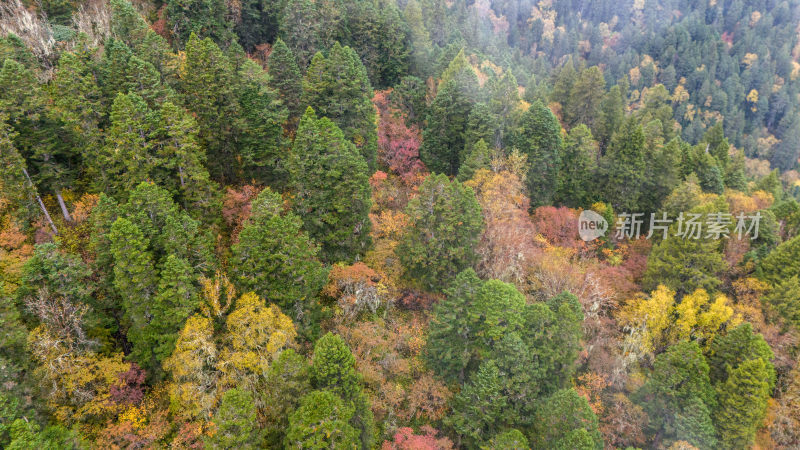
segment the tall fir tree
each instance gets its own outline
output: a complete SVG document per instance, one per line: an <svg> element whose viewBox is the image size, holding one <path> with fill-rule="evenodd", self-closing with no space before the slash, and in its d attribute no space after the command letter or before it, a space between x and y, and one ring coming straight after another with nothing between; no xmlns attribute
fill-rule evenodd
<svg viewBox="0 0 800 450"><path fill-rule="evenodd" d="M123 198L125 194L142 182L149 180L152 172L159 163L157 156L151 147L151 142L147 141L153 126L153 116L147 105L141 97L134 93L128 94L119 93L114 101L110 118L111 124L108 130L102 156L96 162L100 167L96 170L101 173L101 177L94 181L99 189L118 198Z"/></svg>
<svg viewBox="0 0 800 450"><path fill-rule="evenodd" d="M245 389L234 388L226 391L222 398L219 408L213 418L214 433L204 438L206 447L212 449L227 449L231 448L244 449L258 449L262 444L256 409L252 395Z"/></svg>
<svg viewBox="0 0 800 450"><path fill-rule="evenodd" d="M276 304L295 321L300 331L306 338L313 337L317 326L318 312L317 295L326 282L327 272L317 259L318 247L302 229L302 220L292 213L284 211L281 197L267 188L254 199L251 207L252 213L239 234L237 243L232 246L231 267L237 287L244 292L252 291Z"/></svg>
<svg viewBox="0 0 800 450"><path fill-rule="evenodd" d="M8 204L2 209L11 213L23 223L33 223L36 217L40 216L40 212L35 199L37 194L35 188L28 180L25 174L27 170L26 162L14 144L13 139L16 134L6 121L7 116L0 112L0 163L4 169L0 178L0 192Z"/></svg>
<svg viewBox="0 0 800 450"><path fill-rule="evenodd" d="M269 86L269 74L263 70L261 66L250 60L246 60L240 66L237 75L236 95L240 106L241 118L237 132L238 146L237 160L240 158L245 179L251 179L274 186L279 187L285 182L285 169L282 165L288 143L284 138L283 125L287 118L287 110L279 103L277 93Z"/></svg>
<svg viewBox="0 0 800 450"><path fill-rule="evenodd" d="M127 337L133 347L132 352L133 358L145 368L152 369L156 367L153 357L153 336L146 330L153 313L153 304L158 280L147 240L137 226L127 219L119 217L111 227L109 237L114 264L114 286L123 302L125 317L128 326Z"/></svg>
<svg viewBox="0 0 800 450"><path fill-rule="evenodd" d="M503 413L507 400L501 390L501 376L494 362L488 361L482 365L458 394L453 399L452 413L445 418L444 423L452 428L459 438L460 444L470 448L476 448L480 445L485 443L498 432L505 418Z"/></svg>
<svg viewBox="0 0 800 450"><path fill-rule="evenodd" d="M800 236L796 236L782 243L768 254L761 262L758 270L763 280L776 284L800 273Z"/></svg>
<svg viewBox="0 0 800 450"><path fill-rule="evenodd" d="M502 147L506 140L506 136L511 133L513 123L518 119L520 98L519 97L519 87L516 79L511 70L506 70L501 77L495 77L490 79L488 88L489 92L488 104L492 114L496 119L497 126L495 127L493 139L488 141L494 147Z"/></svg>
<svg viewBox="0 0 800 450"><path fill-rule="evenodd" d="M397 252L408 277L417 280L428 290L438 290L447 285L458 273L474 264L477 257L475 249L479 237L484 225L480 206L471 188L464 186L456 180L450 181L445 174L431 174L420 187L418 196L409 202L406 211L410 219L409 226L398 247Z"/></svg>
<svg viewBox="0 0 800 450"><path fill-rule="evenodd" d="M84 47L78 47L71 52L61 53L51 86L52 112L62 123L69 142L77 154L81 155L80 168L85 174L85 178L90 179L99 175L95 166L89 162L98 157L102 145L103 135L100 128L105 110L102 94L97 83L98 68L94 58L94 51Z"/></svg>
<svg viewBox="0 0 800 450"><path fill-rule="evenodd" d="M150 313L152 317L145 327L143 334L147 340L151 342L153 358L159 363L168 357L174 349L179 333L188 317L195 313L201 304L195 283L198 275L186 260L170 254L166 259L160 274L160 280Z"/></svg>
<svg viewBox="0 0 800 450"><path fill-rule="evenodd" d="M436 95L428 111L427 125L423 131L423 142L420 148L420 158L430 171L451 175L456 175L461 164L466 156L465 152L470 113L478 99L479 83L462 50L450 63L442 75ZM485 119L476 116L472 119Z"/></svg>
<svg viewBox="0 0 800 450"><path fill-rule="evenodd" d="M114 37L121 40L130 46L135 45L139 41L144 38L149 28L147 23L132 4L127 0L110 0L111 12L111 32Z"/></svg>
<svg viewBox="0 0 800 450"><path fill-rule="evenodd" d="M745 157L743 151L736 151L732 157L730 162L727 167L724 177L726 187L743 192L747 192L747 182L745 170Z"/></svg>
<svg viewBox="0 0 800 450"><path fill-rule="evenodd" d="M614 132L618 130L624 121L625 97L626 93L622 91L620 85L614 85L605 95L601 103L599 115L598 119L595 124L594 133L600 145L601 149L605 149L610 142Z"/></svg>
<svg viewBox="0 0 800 450"><path fill-rule="evenodd" d="M347 345L342 338L329 332L317 341L314 348L314 353L310 372L312 385L318 389L333 393L342 399L346 405L351 405L353 409L353 414L349 422L359 433L360 444L363 449L371 448L374 430L373 415L366 395L363 391L361 375L355 370L355 359Z"/></svg>
<svg viewBox="0 0 800 450"><path fill-rule="evenodd" d="M489 169L491 165L491 153L486 143L483 139L479 139L472 147L470 152L459 169L456 179L461 182L464 182L472 178L475 173L481 169Z"/></svg>
<svg viewBox="0 0 800 450"><path fill-rule="evenodd" d="M349 47L340 45L337 41L329 51L327 57L320 53L315 54L308 68L303 84L303 104L312 107L320 117L326 117L334 122L344 133L345 138L353 142L365 160L371 172L376 168L377 140L376 115L371 100L373 93L365 68L356 52Z"/></svg>
<svg viewBox="0 0 800 450"><path fill-rule="evenodd" d="M555 196L556 202L572 207L588 207L595 198L592 184L595 179L599 154L598 144L593 140L591 132L586 125L581 124L570 130L564 142L564 146L559 173L558 190Z"/></svg>
<svg viewBox="0 0 800 450"><path fill-rule="evenodd" d="M573 388L559 390L549 397L542 399L534 419L534 425L531 431L530 440L533 448L545 448L564 449L575 448L599 450L603 448L602 436L599 431L599 423L587 400ZM575 447L576 442L583 444ZM585 447L586 443L590 447Z"/></svg>
<svg viewBox="0 0 800 450"><path fill-rule="evenodd" d="M185 61L181 75L181 89L184 94L184 105L190 112L195 114L199 128L199 138L208 155L209 169L213 179L227 181L236 180L241 174L241 165L236 159L236 140L238 120L240 112L235 93L234 69L228 59L214 42L207 38L202 40L193 34L185 46Z"/></svg>
<svg viewBox="0 0 800 450"><path fill-rule="evenodd" d="M758 429L761 425L766 414L770 392L769 371L767 366L772 364L761 359L747 360L731 371L726 381L717 387L719 406L716 412L715 419L720 437L720 442L724 448L748 448L752 446Z"/></svg>
<svg viewBox="0 0 800 450"><path fill-rule="evenodd" d="M712 291L721 283L717 275L727 267L722 254L721 241L707 235L695 237L696 231L690 231L688 226L680 222L681 231L677 222L668 228L668 238L656 243L648 256L647 267L641 284L645 290L655 290L658 285L662 284L681 294L691 293L700 288ZM709 214L718 212L727 213L727 204L719 198L717 201L680 212L684 214L683 222L690 218L689 214ZM679 231L686 235L678 235Z"/></svg>
<svg viewBox="0 0 800 450"><path fill-rule="evenodd" d="M697 343L693 341L683 341L672 346L656 357L652 375L634 396L635 401L639 402L652 418L649 427L661 439L673 440L681 438L677 433L678 429L691 427L691 434L703 438L691 444L698 445L703 441L713 441L715 433L709 414L717 407L716 395L709 377L709 367ZM693 411L688 410L694 406L698 406L698 402L703 406ZM686 414L690 412L695 416L690 422ZM705 412L705 416L697 415Z"/></svg>
<svg viewBox="0 0 800 450"><path fill-rule="evenodd" d="M566 123L571 127L581 124L585 124L591 129L595 129L600 114L602 101L604 96L605 82L602 73L597 65L583 70L579 73L577 78L570 88L569 93L569 102L564 107L564 118Z"/></svg>
<svg viewBox="0 0 800 450"><path fill-rule="evenodd" d="M303 397L299 408L292 413L284 442L285 447L290 448L318 449L339 448L359 448L359 433L350 423L354 413L353 408L332 392L323 390L312 392Z"/></svg>
<svg viewBox="0 0 800 450"><path fill-rule="evenodd" d="M527 155L529 167L527 179L527 184L532 207L552 204L553 198L558 186L558 173L561 163L563 142L561 135L561 127L558 120L549 108L537 100L522 116L515 140L515 144L520 151Z"/></svg>
<svg viewBox="0 0 800 450"><path fill-rule="evenodd" d="M447 298L435 306L425 352L426 360L435 373L449 383L463 383L469 374L477 369L481 363L491 357L493 344L505 334L517 332L523 324L524 297L511 285L495 280L484 282L480 280L472 269L467 269L459 274L446 292Z"/></svg>
<svg viewBox="0 0 800 450"><path fill-rule="evenodd" d="M231 28L230 22L226 20L227 8L224 0L169 0L165 2L166 8L166 14L169 19L169 25L176 35L176 41L177 45L184 44L191 40L191 34L196 34L201 38L211 38L218 44L226 47L234 38Z"/></svg>
<svg viewBox="0 0 800 450"><path fill-rule="evenodd" d="M290 124L296 123L302 113L302 106L301 99L303 90L302 85L302 75L298 67L295 56L282 39L278 38L273 46L268 63L270 79L269 84L278 95L287 109Z"/></svg>
<svg viewBox="0 0 800 450"><path fill-rule="evenodd" d="M180 203L198 219L208 221L220 212L221 202L218 184L212 181L205 166L206 156L204 149L200 145L198 137L199 130L196 122L187 111L169 102L165 102L160 109L160 121L153 136L157 146L157 152L162 162L161 167L169 169L170 173L163 175L167 179L159 180L159 184L170 187L179 194Z"/></svg>
<svg viewBox="0 0 800 450"><path fill-rule="evenodd" d="M361 389L361 379L355 368L355 359L347 345L341 337L328 332L315 343L314 352L311 369L312 384L315 388L330 391L347 401L351 401L356 398Z"/></svg>
<svg viewBox="0 0 800 450"><path fill-rule="evenodd" d="M632 119L627 119L614 134L607 150L600 164L600 173L603 178L603 185L602 190L606 201L610 203L616 211L634 213L640 210L644 186L645 166L644 152L645 140L643 128Z"/></svg>
<svg viewBox="0 0 800 450"><path fill-rule="evenodd" d="M354 261L364 254L371 242L370 232L371 224L368 216L372 203L367 164L351 142L346 139L342 132L332 121L325 117L317 119L314 110L309 107L301 120L287 166L290 176L290 185L294 193L293 210L303 219L305 231L321 245L321 257L327 262Z"/></svg>
<svg viewBox="0 0 800 450"><path fill-rule="evenodd" d="M750 360L761 359L768 363L765 367L767 375L764 379L768 382L770 389L774 386L776 379L776 373L771 361L774 357L772 350L761 334L755 333L751 324L744 323L731 330L726 334L715 339L711 345L709 360L711 380L717 385L725 382L729 376L731 370Z"/></svg>

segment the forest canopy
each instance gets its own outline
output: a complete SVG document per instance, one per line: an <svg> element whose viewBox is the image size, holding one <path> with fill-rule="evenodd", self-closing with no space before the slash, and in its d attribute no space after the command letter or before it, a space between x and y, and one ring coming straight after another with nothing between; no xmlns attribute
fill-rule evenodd
<svg viewBox="0 0 800 450"><path fill-rule="evenodd" d="M799 448L800 439L800 1L688 0L3 0L0 11L0 449L87 448L630 449ZM591 219L593 236L580 227Z"/></svg>

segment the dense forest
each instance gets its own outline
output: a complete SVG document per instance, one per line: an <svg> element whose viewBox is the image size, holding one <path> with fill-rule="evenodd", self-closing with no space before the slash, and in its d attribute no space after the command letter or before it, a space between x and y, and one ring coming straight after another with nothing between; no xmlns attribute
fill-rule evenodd
<svg viewBox="0 0 800 450"><path fill-rule="evenodd" d="M10 449L161 448L424 449L800 449L800 0L0 0L0 447ZM581 239L586 214L609 227L598 239Z"/></svg>

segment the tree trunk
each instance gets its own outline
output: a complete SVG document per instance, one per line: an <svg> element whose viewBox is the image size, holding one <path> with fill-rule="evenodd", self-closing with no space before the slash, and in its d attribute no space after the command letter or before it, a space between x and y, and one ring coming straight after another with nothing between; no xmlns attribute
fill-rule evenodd
<svg viewBox="0 0 800 450"><path fill-rule="evenodd" d="M56 189L55 194L62 212L62 214L66 222L72 222L72 219L63 199L60 189Z"/></svg>
<svg viewBox="0 0 800 450"><path fill-rule="evenodd" d="M50 225L54 233L54 234L58 235L58 231L37 191L36 190L35 186L32 182L26 169L23 168L22 170L24 174L35 194L38 203L46 219Z"/></svg>

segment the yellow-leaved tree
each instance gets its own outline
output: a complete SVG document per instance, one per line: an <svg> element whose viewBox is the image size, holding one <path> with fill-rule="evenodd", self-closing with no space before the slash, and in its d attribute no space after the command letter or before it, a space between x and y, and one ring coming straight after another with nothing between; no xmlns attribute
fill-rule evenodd
<svg viewBox="0 0 800 450"><path fill-rule="evenodd" d="M267 305L264 300L254 293L245 293L233 302L235 292L223 275L213 280L203 280L203 292L205 306L200 314L196 314L188 319L178 338L174 352L164 363L164 368L173 376L169 391L173 408L192 418L207 420L216 408L222 394L229 388L240 387L248 390L255 394L259 388L259 381L264 380L271 364L285 348L295 347L296 328L290 319L275 305ZM224 320L224 329L215 333L214 321Z"/></svg>
<svg viewBox="0 0 800 450"><path fill-rule="evenodd" d="M111 400L111 388L119 383L119 375L129 370L131 366L122 360L122 352L106 357L74 343L70 338L56 334L42 324L31 332L28 339L29 347L33 356L38 363L35 373L41 383L41 387L48 406L57 420L67 426L77 425L85 436L93 436L97 430L93 426L114 417L119 412L119 405Z"/></svg>
<svg viewBox="0 0 800 450"><path fill-rule="evenodd" d="M173 352L163 363L164 369L172 375L172 382L169 387L170 397L173 408L190 417L197 418L208 418L211 414L216 403L217 397L216 387L218 374L215 369L218 353L214 340L212 319L196 314L187 320L180 333Z"/></svg>
<svg viewBox="0 0 800 450"><path fill-rule="evenodd" d="M254 388L258 378L265 376L271 364L285 348L294 347L294 341L297 334L291 319L274 304L266 305L264 300L251 292L242 295L236 302L234 310L227 316L223 341L224 345L217 363L217 367L221 374L221 383L227 387L240 387Z"/></svg>
<svg viewBox="0 0 800 450"><path fill-rule="evenodd" d="M644 295L630 300L620 313L619 319L627 331L626 344L627 351L636 357L656 354L665 348L681 340L696 340L703 348L707 348L722 326L734 327L741 323L741 317L735 313L727 297L719 292L712 297L705 289L699 289L678 299L674 298L677 293L660 284L649 296Z"/></svg>

